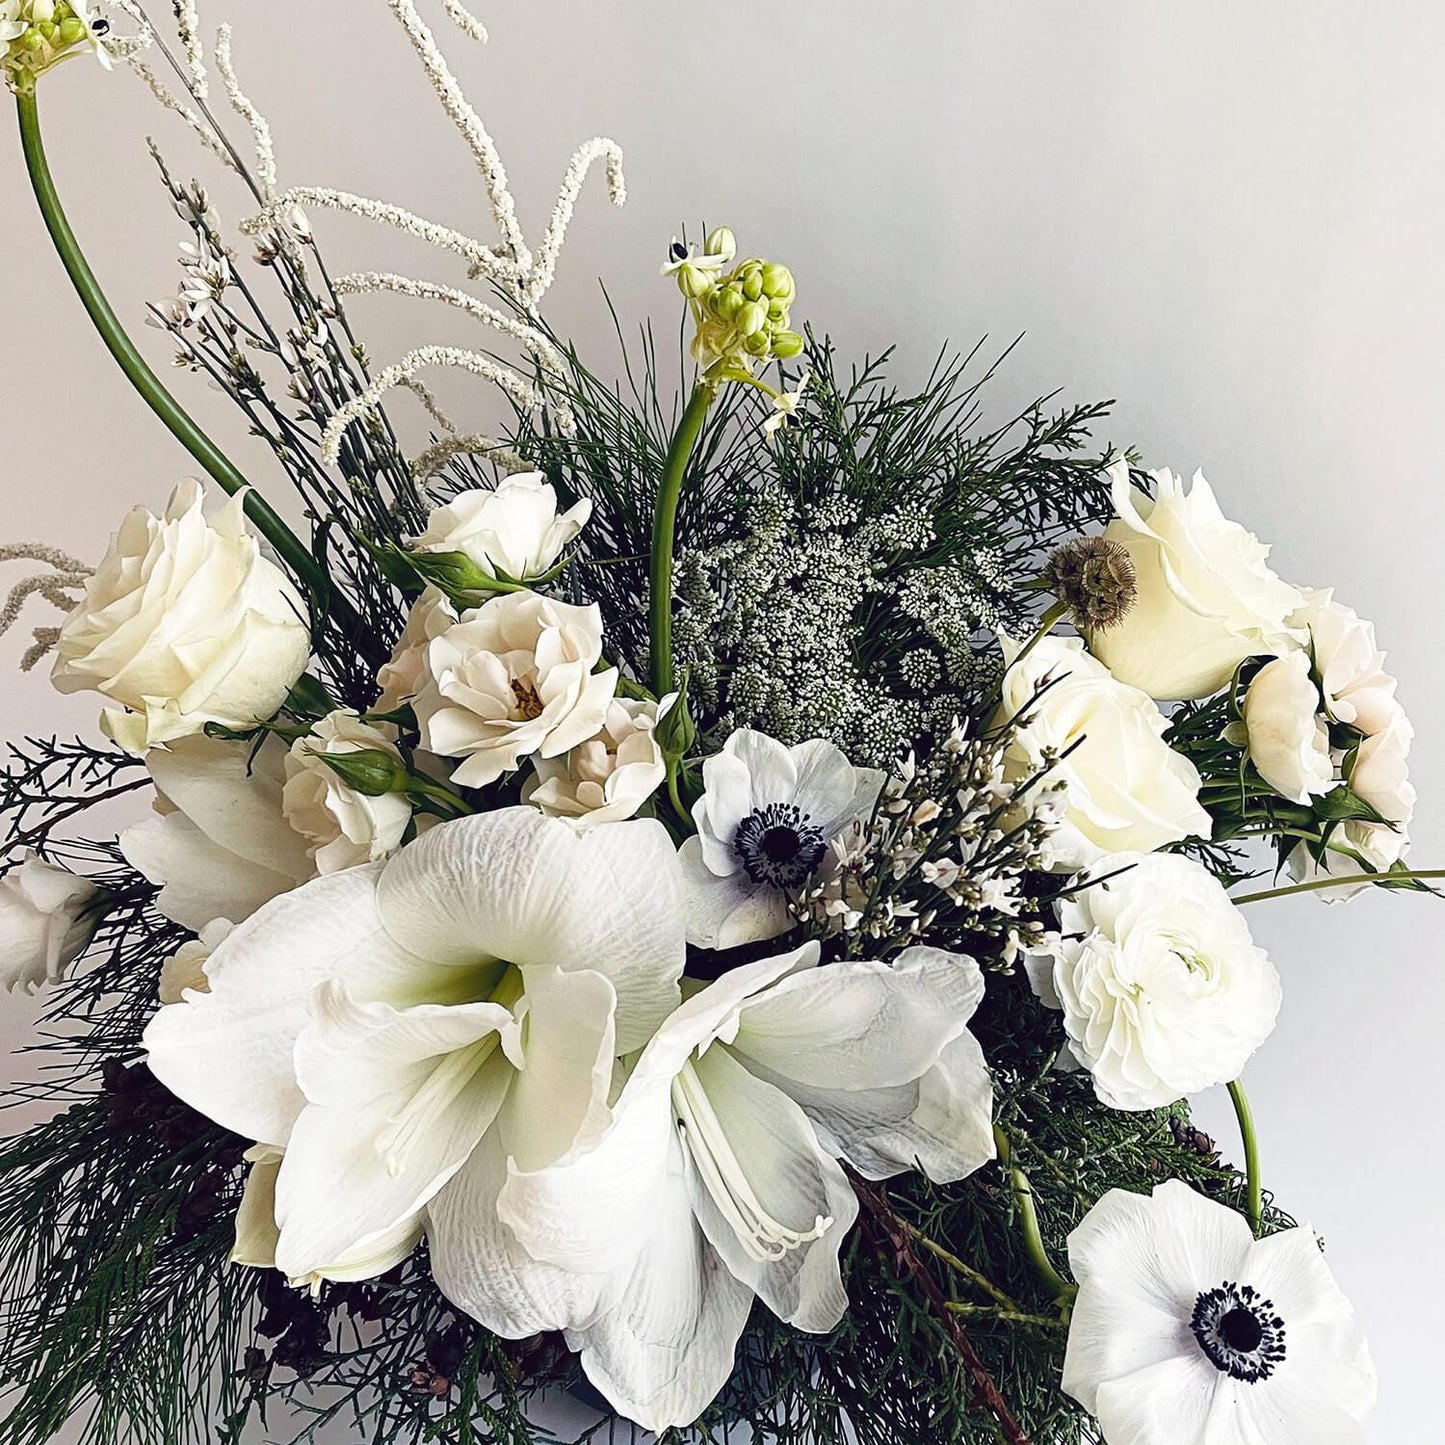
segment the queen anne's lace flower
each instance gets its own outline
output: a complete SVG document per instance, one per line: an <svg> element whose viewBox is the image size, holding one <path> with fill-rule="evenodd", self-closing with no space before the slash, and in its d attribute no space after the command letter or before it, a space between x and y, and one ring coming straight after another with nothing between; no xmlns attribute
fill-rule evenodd
<svg viewBox="0 0 1445 1445"><path fill-rule="evenodd" d="M1274 1441L1314 1445L1362 1445L1362 1421L1376 1400L1376 1378L1366 1341L1310 1230L1296 1227L1256 1242L1243 1217L1174 1180L1156 1187L1151 1197L1113 1189L1099 1201L1069 1238L1069 1261L1080 1287L1072 1309L1062 1388L1098 1418L1108 1445L1258 1445Z"/></svg>

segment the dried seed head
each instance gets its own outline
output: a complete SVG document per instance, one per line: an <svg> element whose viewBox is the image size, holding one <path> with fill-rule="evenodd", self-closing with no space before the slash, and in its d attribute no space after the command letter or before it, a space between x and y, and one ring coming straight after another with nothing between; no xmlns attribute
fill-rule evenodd
<svg viewBox="0 0 1445 1445"><path fill-rule="evenodd" d="M1132 559L1125 546L1104 537L1079 537L1061 546L1050 557L1046 573L1047 579L1056 596L1069 607L1075 625L1082 631L1101 631L1117 625L1133 606L1137 595L1136 574Z"/></svg>

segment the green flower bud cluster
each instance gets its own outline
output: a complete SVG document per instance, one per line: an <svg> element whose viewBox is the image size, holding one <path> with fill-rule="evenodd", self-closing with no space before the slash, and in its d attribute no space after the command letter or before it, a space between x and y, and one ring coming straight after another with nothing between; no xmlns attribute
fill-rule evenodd
<svg viewBox="0 0 1445 1445"><path fill-rule="evenodd" d="M7 85L17 93L32 90L37 77L63 60L93 50L104 59L105 53L99 41L109 32L109 23L102 18L91 18L85 0L0 0L0 41L5 44L2 64Z"/></svg>
<svg viewBox="0 0 1445 1445"><path fill-rule="evenodd" d="M782 264L751 257L726 270L737 247L731 231L724 227L709 234L701 256L676 255L668 270L676 275L680 289L688 301L698 328L692 346L694 358L705 367L735 367L750 373L755 363L795 358L804 350L804 338L790 327L790 311L796 294L793 274Z"/></svg>

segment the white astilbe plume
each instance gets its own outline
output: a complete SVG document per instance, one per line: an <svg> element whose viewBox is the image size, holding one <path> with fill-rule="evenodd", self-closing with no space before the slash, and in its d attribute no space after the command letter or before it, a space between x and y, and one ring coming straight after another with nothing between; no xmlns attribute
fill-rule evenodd
<svg viewBox="0 0 1445 1445"><path fill-rule="evenodd" d="M416 397L427 412L442 430L453 435L458 434L458 427L443 409L435 396L425 384L415 378L411 378L401 383Z"/></svg>
<svg viewBox="0 0 1445 1445"><path fill-rule="evenodd" d="M479 434L469 434L445 437L421 453L409 463L417 483L423 483L441 471L452 457L465 454L481 456L500 467L507 473L532 471L532 464L524 459L504 441Z"/></svg>
<svg viewBox="0 0 1445 1445"><path fill-rule="evenodd" d="M451 20L466 34L472 39L484 44L489 40L488 32L482 23L478 20L457 0L442 0L443 7Z"/></svg>
<svg viewBox="0 0 1445 1445"><path fill-rule="evenodd" d="M366 389L333 413L322 436L322 454L329 464L337 463L346 428L372 410L386 393L396 387L411 382L418 372L432 366L453 367L469 371L497 385L523 411L540 408L543 399L539 390L516 372L479 352L453 347L429 346L416 349L382 371Z"/></svg>
<svg viewBox="0 0 1445 1445"><path fill-rule="evenodd" d="M172 0L179 37L183 46L185 63L193 93L197 98L203 100L207 98L209 87L203 48L200 38L196 0Z"/></svg>
<svg viewBox="0 0 1445 1445"><path fill-rule="evenodd" d="M0 635L4 635L17 621L25 603L31 596L40 596L67 615L79 600L72 594L82 588L93 569L61 550L42 543L0 544L0 561L25 560L43 563L52 570L24 578L11 588L0 613ZM33 630L34 643L23 655L20 666L27 673L55 646L59 636L59 627L41 627Z"/></svg>
<svg viewBox="0 0 1445 1445"><path fill-rule="evenodd" d="M239 86L232 57L232 27L227 23L219 27L215 52L215 62L231 106L246 122L252 134L258 173L258 183L263 196L268 202L276 196L276 164L271 132L267 121Z"/></svg>

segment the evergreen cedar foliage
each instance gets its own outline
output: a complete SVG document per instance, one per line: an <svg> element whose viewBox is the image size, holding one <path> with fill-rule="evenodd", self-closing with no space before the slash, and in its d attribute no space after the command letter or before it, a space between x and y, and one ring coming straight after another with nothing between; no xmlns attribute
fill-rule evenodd
<svg viewBox="0 0 1445 1445"><path fill-rule="evenodd" d="M10 1093L15 1133L0 1149L0 1375L5 1393L2 1445L41 1445L77 1415L94 1445L236 1441L248 1419L262 1419L268 1440L304 1440L333 1418L357 1441L528 1444L559 1439L528 1420L529 1408L543 1392L567 1392L597 1412L580 1441L630 1441L638 1432L607 1414L557 1336L502 1342L452 1310L432 1284L424 1247L384 1279L297 1294L278 1275L228 1264L246 1145L166 1094L139 1057L162 962L188 936L153 909L154 887L126 867L112 844L75 841L87 806L149 784L136 760L85 742L29 740L12 748L0 788L0 826L14 836L9 859L31 846L96 876L120 898L70 982L53 993L39 1048L44 1083ZM851 1312L831 1337L800 1335L757 1306L727 1391L697 1426L670 1439L814 1445L995 1445L999 1439L1061 1445L1098 1439L1091 1423L1057 1388L1066 1331L1026 1257L1007 1173L997 1163L946 1189L915 1176L859 1188L863 1211L843 1251ZM981 426L974 358L941 363L915 395L889 384L883 357L841 378L827 343L811 343L809 401L774 447L760 437L758 401L733 387L714 410L684 495L679 538L683 557L744 542L761 494L784 498L800 539L813 524L862 528L905 500L926 510L932 539L922 553L891 559L899 573L967 579L979 623L1026 627L1027 582L1053 544L1106 517L1109 504L1088 436L1104 409L1034 407L1002 430ZM990 980L975 1029L996 1074L997 1117L1031 1183L1049 1252L1062 1262L1065 1236L1102 1192L1180 1178L1238 1207L1244 1180L1191 1125L1184 1106L1143 1115L1110 1111L1095 1100L1086 1075L1053 1071L1060 1026L981 938L930 938L977 952ZM646 676L646 568L653 494L677 407L646 334L638 367L612 388L570 357L570 394L579 434L567 440L519 419L512 444L570 499L591 497L596 510L566 584L601 606L608 640L629 673ZM356 433L343 458L350 485L310 496L315 544L377 634L366 641L317 628L321 673L336 700L368 706L366 654L392 642L404 607L377 548L414 528L421 501L383 420ZM865 668L919 646L920 626L884 589L881 604L850 620L856 661ZM692 700L703 736L756 721L728 686L739 657L692 658L711 683ZM972 667L940 661L963 714L982 715L998 664L984 628L975 630ZM457 460L431 497L493 480L475 461ZM291 427L274 444L292 478L312 475ZM39 1104L57 1111L49 1123L27 1129ZM960 1264L987 1275L987 1291Z"/></svg>

